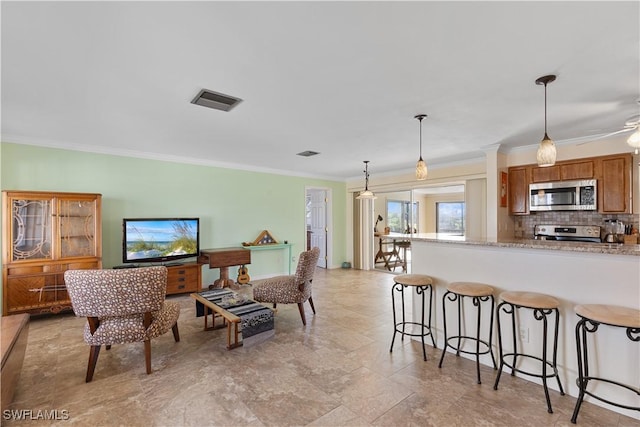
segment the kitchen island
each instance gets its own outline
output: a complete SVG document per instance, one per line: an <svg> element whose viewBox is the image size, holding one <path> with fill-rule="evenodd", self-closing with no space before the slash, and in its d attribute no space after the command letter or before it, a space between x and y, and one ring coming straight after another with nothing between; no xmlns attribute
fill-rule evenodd
<svg viewBox="0 0 640 427"><path fill-rule="evenodd" d="M577 397L577 364L575 328L578 318L574 310L576 304L612 304L640 309L640 246L514 239L497 241L473 240L462 237L421 234L412 237L412 273L430 275L434 280L434 324L438 347L442 349L444 340L442 312L442 298L448 283L456 281L482 282L495 287L496 307L499 302L499 294L504 291L528 291L552 295L561 302L558 359L559 374L566 393ZM597 374L637 387L640 383L640 344L630 341L620 329L601 326L597 335L597 345L593 352L592 360L597 362ZM541 324L533 319L531 312L521 312L519 336L525 351L540 354L542 346ZM640 396L603 384L598 384L598 392L608 396L613 400L635 406L639 405ZM465 301L463 321L471 328L475 323L476 312L470 301ZM629 416L640 418L638 412L613 407L592 399L590 401ZM413 310L415 322L419 316L420 305L414 299ZM492 365L488 355L483 355L480 361L486 365ZM494 333L493 345L497 356L497 334ZM541 404L545 397L541 388ZM550 388L558 387L552 380ZM524 376L528 380L540 380ZM489 388L492 381L486 380ZM483 318L483 325L489 324Z"/></svg>

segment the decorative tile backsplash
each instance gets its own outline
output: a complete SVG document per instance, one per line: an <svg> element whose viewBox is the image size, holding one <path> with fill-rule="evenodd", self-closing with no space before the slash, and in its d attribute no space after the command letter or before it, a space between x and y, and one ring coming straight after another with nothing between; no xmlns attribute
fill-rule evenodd
<svg viewBox="0 0 640 427"><path fill-rule="evenodd" d="M639 230L640 214L601 214L597 212L555 211L549 212L537 212L522 216L511 216L514 220L514 237L519 238L533 238L534 225L543 224L574 225L593 225L604 226L604 219L617 219L626 224L633 223Z"/></svg>

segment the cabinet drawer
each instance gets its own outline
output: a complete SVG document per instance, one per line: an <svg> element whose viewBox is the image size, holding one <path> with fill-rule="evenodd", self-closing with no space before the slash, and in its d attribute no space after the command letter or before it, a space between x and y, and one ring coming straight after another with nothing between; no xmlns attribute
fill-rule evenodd
<svg viewBox="0 0 640 427"><path fill-rule="evenodd" d="M200 285L200 265L196 264L188 264L180 266L167 267L167 283L166 294L171 294L191 292L197 292Z"/></svg>
<svg viewBox="0 0 640 427"><path fill-rule="evenodd" d="M187 280L197 280L197 270L192 268L188 269L182 269L175 271L168 270L167 282L182 281Z"/></svg>
<svg viewBox="0 0 640 427"><path fill-rule="evenodd" d="M191 281L185 280L184 281L172 282L168 282L166 289L166 294L171 294L191 292L198 292L197 286L197 282L194 280Z"/></svg>

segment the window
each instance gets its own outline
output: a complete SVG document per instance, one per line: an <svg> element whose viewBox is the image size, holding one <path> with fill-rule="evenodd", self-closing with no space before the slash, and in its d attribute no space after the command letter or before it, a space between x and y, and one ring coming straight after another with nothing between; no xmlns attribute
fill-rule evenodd
<svg viewBox="0 0 640 427"><path fill-rule="evenodd" d="M464 221L465 217L465 202L436 202L436 232L441 233L445 233L455 235L464 235L465 229L465 225Z"/></svg>
<svg viewBox="0 0 640 427"><path fill-rule="evenodd" d="M411 209L411 202L407 201L387 200L387 225L390 229L391 232L406 234L415 233L417 232L418 217L418 203L414 201L412 212ZM412 225L413 231L411 229L410 224Z"/></svg>

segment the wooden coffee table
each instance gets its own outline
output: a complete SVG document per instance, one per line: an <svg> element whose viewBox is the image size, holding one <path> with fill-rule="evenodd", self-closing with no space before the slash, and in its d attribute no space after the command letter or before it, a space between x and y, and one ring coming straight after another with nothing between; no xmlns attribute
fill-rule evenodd
<svg viewBox="0 0 640 427"><path fill-rule="evenodd" d="M189 295L204 307L204 331L227 327L227 349L230 350L242 346L243 342L239 340L240 330L240 326L242 321L241 317L231 312L220 304L213 301L198 293L193 293ZM258 305L262 308L273 311L272 309L268 307L251 300L248 301ZM212 316L212 324L210 327L207 320L210 313ZM216 318L222 318L222 323L216 326ZM225 289L219 289L220 292L225 292ZM217 290L202 293L207 294ZM232 292L227 290L229 294Z"/></svg>

